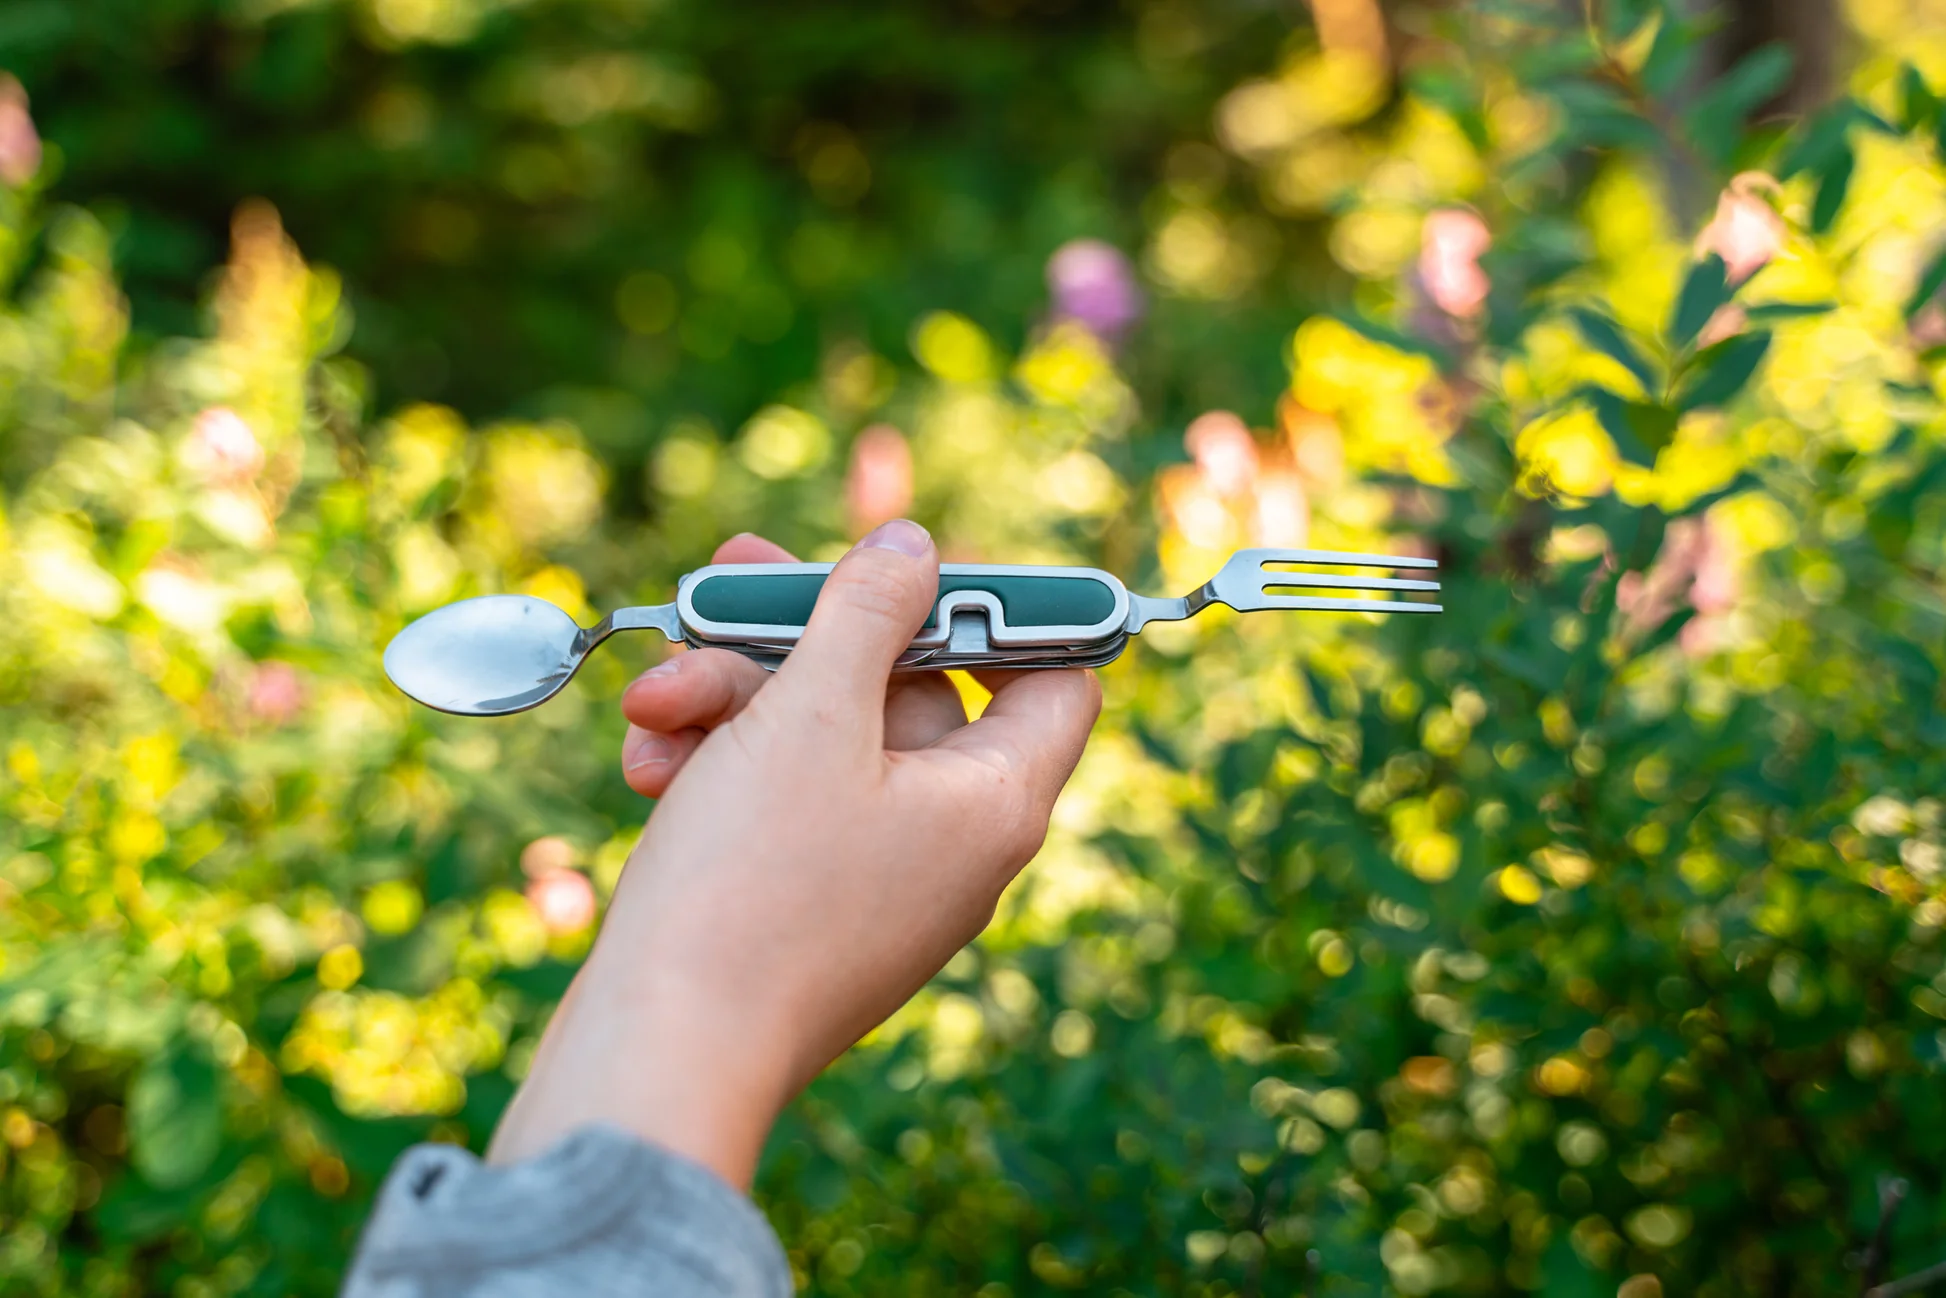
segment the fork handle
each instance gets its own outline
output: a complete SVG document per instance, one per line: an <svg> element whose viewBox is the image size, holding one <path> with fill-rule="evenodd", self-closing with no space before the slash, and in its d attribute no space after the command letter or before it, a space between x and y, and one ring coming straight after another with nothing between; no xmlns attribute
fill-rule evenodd
<svg viewBox="0 0 1946 1298"><path fill-rule="evenodd" d="M1117 577L1097 569L1035 566L942 564L934 606L908 649L906 666L972 666L1026 655L1080 653L1104 648L1121 635L1128 612L1128 594ZM695 643L759 652L769 657L795 643L806 626L832 564L711 565L682 578L676 602L686 638Z"/></svg>

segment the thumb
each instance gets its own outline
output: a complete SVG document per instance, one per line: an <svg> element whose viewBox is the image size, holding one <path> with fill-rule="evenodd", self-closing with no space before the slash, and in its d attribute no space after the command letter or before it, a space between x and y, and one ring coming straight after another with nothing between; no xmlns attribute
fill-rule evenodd
<svg viewBox="0 0 1946 1298"><path fill-rule="evenodd" d="M841 714L855 714L858 724L869 725L875 742L882 738L884 697L891 667L935 606L938 590L938 557L928 531L916 523L901 519L886 523L867 535L839 562L825 582L805 631L777 673L774 689L780 703L814 709L829 717L835 704Z"/></svg>

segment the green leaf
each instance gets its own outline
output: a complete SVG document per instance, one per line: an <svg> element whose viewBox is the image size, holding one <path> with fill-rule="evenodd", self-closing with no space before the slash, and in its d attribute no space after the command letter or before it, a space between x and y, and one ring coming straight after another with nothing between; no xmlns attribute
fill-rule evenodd
<svg viewBox="0 0 1946 1298"><path fill-rule="evenodd" d="M1745 318L1752 323L1788 320L1826 314L1837 308L1835 302L1825 301L1808 303L1762 303L1742 308Z"/></svg>
<svg viewBox="0 0 1946 1298"><path fill-rule="evenodd" d="M1699 54L1699 44L1690 26L1676 19L1675 15L1665 11L1639 75L1645 88L1654 96L1664 96L1689 79Z"/></svg>
<svg viewBox="0 0 1946 1298"><path fill-rule="evenodd" d="M1571 313L1584 337L1590 345L1619 363L1638 379L1646 393L1654 393L1657 381L1654 369L1630 341L1616 322L1605 315L1590 309L1576 307Z"/></svg>
<svg viewBox="0 0 1946 1298"><path fill-rule="evenodd" d="M106 1189L90 1217L105 1238L119 1243L140 1244L164 1235L194 1219L205 1206L212 1191L236 1171L239 1164L259 1151L262 1140L231 1140L191 1185L162 1189L141 1176L120 1176Z"/></svg>
<svg viewBox="0 0 1946 1298"><path fill-rule="evenodd" d="M1630 462L1645 467L1653 467L1657 453L1672 440L1677 421L1675 413L1656 403L1630 401L1606 389L1590 386L1582 392L1592 403L1599 421L1614 442L1619 453Z"/></svg>
<svg viewBox="0 0 1946 1298"><path fill-rule="evenodd" d="M1681 289L1669 328L1670 342L1677 347L1684 347L1691 343L1711 317L1730 299L1732 291L1727 281L1726 265L1722 257L1715 253L1709 253L1692 268Z"/></svg>
<svg viewBox="0 0 1946 1298"><path fill-rule="evenodd" d="M124 1176L104 1195L91 1215L95 1226L105 1238L116 1243L140 1244L165 1235L194 1213L198 1205L195 1198L176 1189L163 1190L146 1183L142 1178Z"/></svg>
<svg viewBox="0 0 1946 1298"><path fill-rule="evenodd" d="M128 1094L127 1123L133 1163L142 1176L155 1186L166 1189L187 1185L208 1168L220 1149L223 1125L214 1067L190 1050L178 1049L150 1060L135 1078Z"/></svg>
<svg viewBox="0 0 1946 1298"><path fill-rule="evenodd" d="M1896 126L1876 113L1860 105L1855 112L1855 120L1860 124L1878 133L1898 137L1901 133Z"/></svg>
<svg viewBox="0 0 1946 1298"><path fill-rule="evenodd" d="M1810 224L1813 233L1821 234L1828 231L1844 201L1855 165L1855 157L1848 145L1841 152L1831 166L1822 173L1813 205Z"/></svg>
<svg viewBox="0 0 1946 1298"><path fill-rule="evenodd" d="M1946 286L1946 244L1942 246L1929 262L1905 308L1905 316L1910 319L1918 314L1939 292L1942 286Z"/></svg>
<svg viewBox="0 0 1946 1298"><path fill-rule="evenodd" d="M1550 87L1550 93L1562 110L1560 134L1557 143L1562 148L1586 146L1654 147L1661 138L1657 126L1645 119L1625 97L1604 85L1569 81Z"/></svg>
<svg viewBox="0 0 1946 1298"><path fill-rule="evenodd" d="M1680 411L1721 404L1733 398L1748 383L1767 352L1771 339L1770 332L1759 330L1737 336L1716 344L1699 354L1692 371L1693 377L1676 403Z"/></svg>
<svg viewBox="0 0 1946 1298"><path fill-rule="evenodd" d="M1794 60L1789 48L1781 44L1769 44L1751 53L1702 95L1686 115L1688 132L1699 148L1716 163L1723 164L1735 153L1743 127L1752 112L1782 89L1790 77Z"/></svg>
<svg viewBox="0 0 1946 1298"><path fill-rule="evenodd" d="M1788 179L1802 171L1822 175L1834 164L1840 153L1848 149L1847 136L1850 127L1860 120L1861 107L1847 98L1829 107L1811 119L1796 143L1786 155L1778 169L1778 179Z"/></svg>
<svg viewBox="0 0 1946 1298"><path fill-rule="evenodd" d="M1355 311L1346 310L1331 313L1335 319L1367 338L1405 353L1422 355L1432 359L1443 368L1451 364L1451 358L1439 347L1375 321Z"/></svg>
<svg viewBox="0 0 1946 1298"><path fill-rule="evenodd" d="M1484 660L1504 673L1543 692L1551 692L1560 687L1561 673L1532 655L1489 643L1479 650Z"/></svg>
<svg viewBox="0 0 1946 1298"><path fill-rule="evenodd" d="M1932 129L1938 121L1940 102L1920 72L1909 62L1903 65L1901 76L1901 90L1902 110L1900 125L1907 132Z"/></svg>
<svg viewBox="0 0 1946 1298"><path fill-rule="evenodd" d="M1683 630L1694 618L1696 611L1693 607L1684 607L1673 612L1653 629L1643 640L1631 648L1636 657L1644 657L1654 653L1677 639Z"/></svg>

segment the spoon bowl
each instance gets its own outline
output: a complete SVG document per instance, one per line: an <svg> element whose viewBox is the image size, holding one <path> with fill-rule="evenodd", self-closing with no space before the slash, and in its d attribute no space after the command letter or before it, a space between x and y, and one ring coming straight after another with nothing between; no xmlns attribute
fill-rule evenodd
<svg viewBox="0 0 1946 1298"><path fill-rule="evenodd" d="M577 670L588 648L584 631L565 611L539 598L519 595L490 595L461 601L432 611L402 630L386 648L383 660L386 674L401 691L422 704L452 714L475 716L507 715L533 708L559 692Z"/></svg>

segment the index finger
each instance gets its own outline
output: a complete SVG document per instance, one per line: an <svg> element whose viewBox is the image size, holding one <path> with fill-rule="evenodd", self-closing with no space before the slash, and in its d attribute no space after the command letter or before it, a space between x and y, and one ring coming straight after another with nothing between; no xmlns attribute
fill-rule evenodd
<svg viewBox="0 0 1946 1298"><path fill-rule="evenodd" d="M727 539L715 551L710 562L714 564L771 563L796 562L796 557L782 547L760 536L746 532Z"/></svg>

